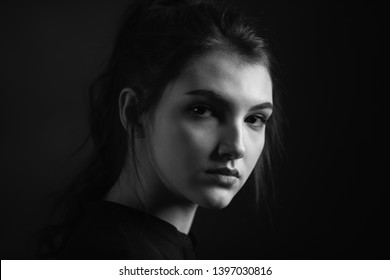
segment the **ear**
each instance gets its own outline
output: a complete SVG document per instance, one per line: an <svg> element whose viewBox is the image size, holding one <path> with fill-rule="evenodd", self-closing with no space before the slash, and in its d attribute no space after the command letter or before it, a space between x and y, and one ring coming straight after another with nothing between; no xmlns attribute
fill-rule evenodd
<svg viewBox="0 0 390 280"><path fill-rule="evenodd" d="M137 113L137 108L139 104L137 96L135 91L128 87L121 90L119 97L119 115L122 125L126 131L130 132L130 126L133 125L135 130L135 138L141 138L145 137L144 132L143 124L138 121L139 117Z"/></svg>

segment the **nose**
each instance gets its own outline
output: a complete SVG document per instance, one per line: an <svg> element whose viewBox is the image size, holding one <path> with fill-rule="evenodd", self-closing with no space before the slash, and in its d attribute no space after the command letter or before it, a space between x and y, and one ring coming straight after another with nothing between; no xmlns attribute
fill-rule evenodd
<svg viewBox="0 0 390 280"><path fill-rule="evenodd" d="M219 156L224 159L228 160L232 160L242 158L245 154L245 150L243 138L243 130L242 125L238 124L230 124L226 125L223 131L218 149Z"/></svg>

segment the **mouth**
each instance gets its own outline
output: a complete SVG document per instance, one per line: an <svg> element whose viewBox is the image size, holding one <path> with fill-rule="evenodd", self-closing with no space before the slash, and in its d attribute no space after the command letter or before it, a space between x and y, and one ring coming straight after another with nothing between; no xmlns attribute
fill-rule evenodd
<svg viewBox="0 0 390 280"><path fill-rule="evenodd" d="M209 174L209 178L216 184L224 187L228 187L237 186L239 183L239 179L240 175L238 171L239 170L234 169L224 168L217 168L215 169L211 169L206 171L207 174Z"/></svg>
<svg viewBox="0 0 390 280"><path fill-rule="evenodd" d="M226 176L230 176L238 178L240 177L240 175L237 169L232 169L225 167L221 168L219 168L211 169L207 170L206 173L220 175Z"/></svg>

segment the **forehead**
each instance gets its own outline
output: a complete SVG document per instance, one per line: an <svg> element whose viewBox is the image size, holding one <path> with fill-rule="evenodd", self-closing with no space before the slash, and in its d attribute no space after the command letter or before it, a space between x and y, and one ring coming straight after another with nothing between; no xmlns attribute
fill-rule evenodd
<svg viewBox="0 0 390 280"><path fill-rule="evenodd" d="M167 87L167 92L168 96L182 94L189 90L204 89L214 91L235 102L239 100L241 103L246 102L250 106L255 105L252 103L272 102L272 82L267 69L260 64L250 64L246 63L237 55L231 53L215 51L202 56L192 61L189 65L177 79Z"/></svg>

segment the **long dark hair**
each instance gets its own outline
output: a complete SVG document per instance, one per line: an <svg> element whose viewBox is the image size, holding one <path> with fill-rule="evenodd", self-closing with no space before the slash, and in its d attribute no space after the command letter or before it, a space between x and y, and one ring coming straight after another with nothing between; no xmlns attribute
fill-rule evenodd
<svg viewBox="0 0 390 280"><path fill-rule="evenodd" d="M90 138L93 142L94 150L85 167L75 178L62 197L62 205L66 206L63 219L53 232L61 232L65 237L74 224L83 201L101 200L118 179L128 155L135 155L129 148L128 133L123 129L119 117L118 101L121 90L127 86L136 92L138 101L137 108L129 112L130 125L141 114L152 111L158 103L165 86L179 75L188 64L201 55L216 49L237 53L245 63L264 65L268 70L274 85L274 113L267 125L265 147L252 175L252 180L256 187L259 199L270 190L272 161L276 152L275 148L280 147L280 131L278 123L280 119L279 95L275 93L276 82L274 75L273 61L266 42L260 35L254 22L227 4L219 1L195 0L136 0L131 2L123 17L113 50L105 71L90 88ZM129 146L134 149L134 144Z"/></svg>

